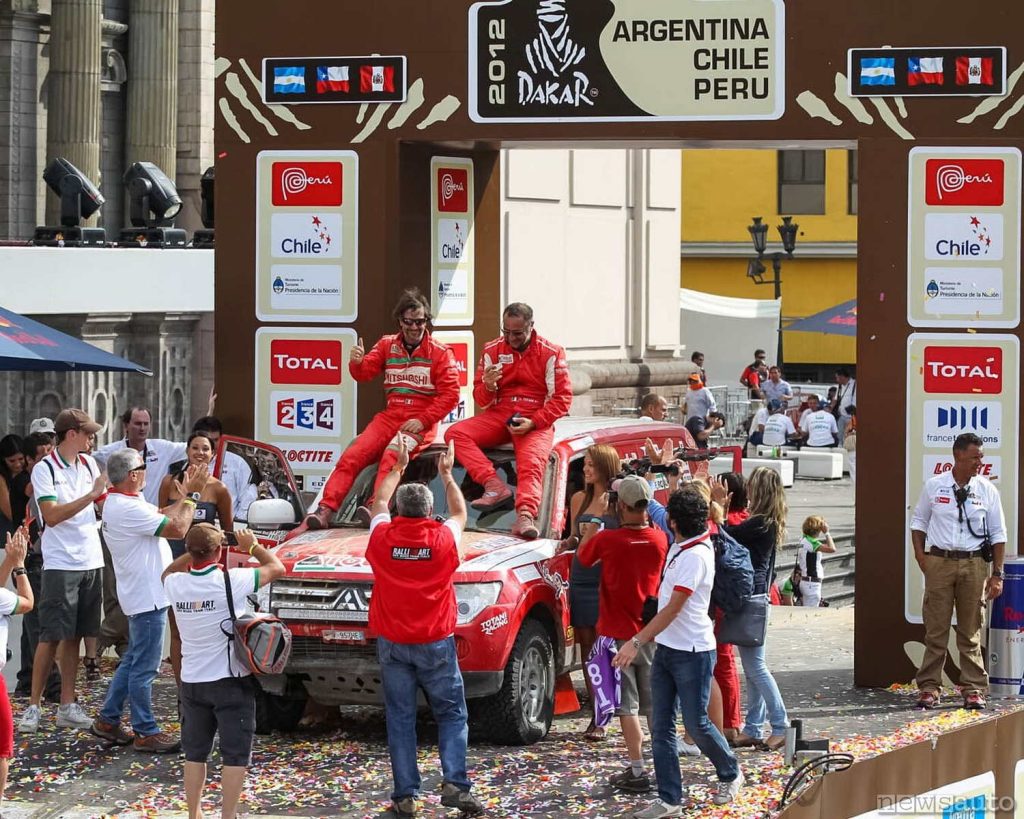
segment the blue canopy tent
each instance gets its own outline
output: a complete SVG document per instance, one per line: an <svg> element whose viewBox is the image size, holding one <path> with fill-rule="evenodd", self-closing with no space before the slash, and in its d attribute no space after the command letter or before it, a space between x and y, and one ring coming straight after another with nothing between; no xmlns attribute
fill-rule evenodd
<svg viewBox="0 0 1024 819"><path fill-rule="evenodd" d="M785 331L812 332L852 336L856 336L857 330L857 305L854 299L791 323L784 328Z"/></svg>
<svg viewBox="0 0 1024 819"><path fill-rule="evenodd" d="M145 367L114 355L73 337L55 330L43 324L0 307L0 371L125 371L153 375Z"/></svg>

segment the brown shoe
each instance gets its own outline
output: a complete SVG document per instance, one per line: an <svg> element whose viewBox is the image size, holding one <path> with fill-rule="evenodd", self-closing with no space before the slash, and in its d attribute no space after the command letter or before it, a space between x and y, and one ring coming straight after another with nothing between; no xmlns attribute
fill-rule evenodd
<svg viewBox="0 0 1024 819"><path fill-rule="evenodd" d="M320 504L315 512L307 515L304 522L309 530L319 530L329 528L331 520L337 511L325 505Z"/></svg>
<svg viewBox="0 0 1024 819"><path fill-rule="evenodd" d="M496 476L487 480L483 486L484 491L481 497L469 503L474 508L483 511L491 511L500 507L509 501L513 495L511 488Z"/></svg>
<svg viewBox="0 0 1024 819"><path fill-rule="evenodd" d="M92 734L118 745L127 745L133 742L133 735L122 728L120 724L109 723L97 718L93 722L89 729Z"/></svg>
<svg viewBox="0 0 1024 819"><path fill-rule="evenodd" d="M762 750L773 751L779 751L785 746L785 735L773 735L764 740L761 746Z"/></svg>
<svg viewBox="0 0 1024 819"><path fill-rule="evenodd" d="M529 540L536 539L540 534L533 517L529 512L523 511L519 511L511 530L512 536L519 536Z"/></svg>
<svg viewBox="0 0 1024 819"><path fill-rule="evenodd" d="M760 747L763 741L761 738L752 737L741 732L737 733L732 745L737 748Z"/></svg>
<svg viewBox="0 0 1024 819"><path fill-rule="evenodd" d="M159 733L143 737L136 735L134 739L133 746L136 751L160 754L173 753L180 751L181 747L180 740L173 737L165 733Z"/></svg>

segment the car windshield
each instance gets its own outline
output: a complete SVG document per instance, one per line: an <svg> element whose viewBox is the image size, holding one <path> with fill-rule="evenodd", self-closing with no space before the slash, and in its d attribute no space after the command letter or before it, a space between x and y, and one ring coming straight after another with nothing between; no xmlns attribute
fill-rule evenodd
<svg viewBox="0 0 1024 819"><path fill-rule="evenodd" d="M466 529L471 530L509 532L515 519L515 514L511 503L501 509L482 512L467 504L482 496L483 488L470 478L463 466L457 463L452 473L454 480L459 484L466 499L468 516ZM434 515L445 517L449 515L445 491L437 469L437 459L442 449L426 451L410 463L403 476L402 483L423 483L429 486L434 497ZM367 467L360 473L342 504L334 520L334 525L360 525L355 518L355 510L362 505L367 505L372 495L378 464ZM514 488L518 482L513 451L498 450L486 453L495 467L499 477Z"/></svg>

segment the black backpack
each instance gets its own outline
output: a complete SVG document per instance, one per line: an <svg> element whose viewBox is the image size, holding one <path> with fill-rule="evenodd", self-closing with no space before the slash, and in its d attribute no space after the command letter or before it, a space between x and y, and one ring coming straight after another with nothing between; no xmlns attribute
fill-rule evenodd
<svg viewBox="0 0 1024 819"><path fill-rule="evenodd" d="M717 533L710 535L715 555L715 577L711 595L712 603L727 613L740 613L753 595L754 573L749 550L736 541L733 537L720 528Z"/></svg>

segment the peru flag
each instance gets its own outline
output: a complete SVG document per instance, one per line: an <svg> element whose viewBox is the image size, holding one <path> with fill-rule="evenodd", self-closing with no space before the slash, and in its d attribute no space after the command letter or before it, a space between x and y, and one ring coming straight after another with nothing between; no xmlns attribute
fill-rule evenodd
<svg viewBox="0 0 1024 819"><path fill-rule="evenodd" d="M961 56L956 58L956 85L968 85L972 84L987 85L993 85L993 59L986 57L975 57Z"/></svg>
<svg viewBox="0 0 1024 819"><path fill-rule="evenodd" d="M382 66L362 65L360 69L360 91L364 93L387 92L394 92L394 66Z"/></svg>

